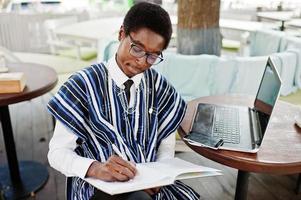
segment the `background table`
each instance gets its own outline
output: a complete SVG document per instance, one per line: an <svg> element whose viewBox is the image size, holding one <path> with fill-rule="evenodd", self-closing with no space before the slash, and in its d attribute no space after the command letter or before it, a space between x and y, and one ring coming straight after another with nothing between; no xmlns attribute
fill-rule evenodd
<svg viewBox="0 0 301 200"><path fill-rule="evenodd" d="M84 21L64 26L58 28L54 30L55 34L59 37L61 38L65 38L69 40L79 40L83 42L88 42L94 44L100 39L105 38L109 38L116 34L117 37L121 24L122 26L123 18L119 17L115 17L113 18L108 18L92 20Z"/></svg>
<svg viewBox="0 0 301 200"><path fill-rule="evenodd" d="M294 117L301 112L299 107L280 101L278 101L272 115L270 123L259 151L255 154L238 152L223 150L214 150L206 148L194 146L186 143L193 150L203 156L212 160L230 167L238 169L235 199L246 199L247 196L249 172L267 173L276 174L296 174L301 172L301 129L294 124ZM194 112L198 103L228 104L229 105L243 105L253 107L254 98L249 96L237 95L231 96L217 96L203 97L195 100L188 103L187 111L179 129L179 132L182 137L189 132L193 118Z"/></svg>
<svg viewBox="0 0 301 200"><path fill-rule="evenodd" d="M291 20L294 15L294 12L290 11L279 11L275 12L259 12L257 13L257 17L259 20L262 19L266 19L274 21L280 21L281 23L280 30L283 31L285 30L285 22Z"/></svg>
<svg viewBox="0 0 301 200"><path fill-rule="evenodd" d="M296 28L301 29L301 19L293 19L291 20L286 23L287 25L288 26Z"/></svg>
<svg viewBox="0 0 301 200"><path fill-rule="evenodd" d="M54 30L54 32L58 38L69 41L73 41L78 44L87 43L92 46L97 47L98 55L97 61L102 61L103 58L101 57L106 46L111 40L118 40L118 32L121 26L123 21L123 17L110 17L112 18L107 18L92 20L84 21L60 27Z"/></svg>
<svg viewBox="0 0 301 200"><path fill-rule="evenodd" d="M32 99L48 92L56 85L57 79L56 72L50 68L42 65L26 63L17 63L13 64L8 64L9 72L24 72L26 79L26 86L23 92L12 94L0 94L0 116L7 156L8 165L0 166L0 186L4 193L6 199L18 199L27 196L41 188L46 182L48 178L48 173L46 167L39 163L32 161L24 161L18 162L13 134L8 106L8 105Z"/></svg>

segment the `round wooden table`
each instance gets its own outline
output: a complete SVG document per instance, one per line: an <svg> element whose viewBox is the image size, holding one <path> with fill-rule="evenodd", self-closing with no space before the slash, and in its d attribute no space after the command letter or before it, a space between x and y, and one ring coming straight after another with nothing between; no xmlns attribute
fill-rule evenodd
<svg viewBox="0 0 301 200"><path fill-rule="evenodd" d="M258 152L254 154L223 150L214 150L207 148L190 145L185 141L186 144L193 150L199 154L207 158L227 166L238 169L235 199L246 199L247 196L249 172L280 174L296 174L301 172L301 129L294 122L294 117L301 112L300 107L280 101L278 101L273 111L270 123L266 132L261 146ZM179 129L179 132L182 137L188 133L190 129L195 111L198 103L202 103L238 105L253 107L254 98L242 95L229 95L227 96L212 96L199 98L188 103L187 111Z"/></svg>
<svg viewBox="0 0 301 200"><path fill-rule="evenodd" d="M12 199L19 199L28 196L42 187L46 182L48 178L48 172L46 167L39 163L32 161L22 161L18 162L15 145L8 105L32 99L48 92L57 84L57 75L55 71L49 67L37 64L25 63L8 63L9 72L24 72L26 79L26 86L23 92L11 94L0 94L0 115L5 145L8 165L0 166L0 187L4 192L5 198L9 200Z"/></svg>

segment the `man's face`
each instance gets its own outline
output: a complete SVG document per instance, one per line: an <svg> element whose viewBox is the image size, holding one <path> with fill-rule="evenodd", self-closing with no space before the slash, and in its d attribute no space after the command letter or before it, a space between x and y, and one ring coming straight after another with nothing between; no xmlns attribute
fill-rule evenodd
<svg viewBox="0 0 301 200"><path fill-rule="evenodd" d="M127 37L125 34L123 27L121 27L119 34L120 45L117 52L117 64L125 74L129 77L131 77L144 71L151 67L150 61L152 61L152 57L161 56L162 51L164 46L164 38L160 35L146 28L142 28L135 32L131 32ZM134 56L137 53L145 56Z"/></svg>

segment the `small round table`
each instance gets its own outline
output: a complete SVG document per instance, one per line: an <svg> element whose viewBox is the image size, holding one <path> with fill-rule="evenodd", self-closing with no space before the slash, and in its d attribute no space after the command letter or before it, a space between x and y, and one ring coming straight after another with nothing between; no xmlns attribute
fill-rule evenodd
<svg viewBox="0 0 301 200"><path fill-rule="evenodd" d="M46 167L39 163L32 161L22 161L18 162L15 145L8 105L32 99L48 92L57 84L57 75L54 70L46 66L37 64L25 63L8 63L9 72L24 72L26 80L26 86L23 92L8 94L0 94L0 116L2 127L7 157L8 165L0 166L0 189L4 192L5 198L9 200L18 199L28 196L42 187L46 182L48 178L48 172Z"/></svg>
<svg viewBox="0 0 301 200"><path fill-rule="evenodd" d="M185 141L186 144L193 150L199 154L207 158L227 166L238 169L235 199L246 199L247 196L249 172L280 174L296 174L301 172L301 129L294 124L294 117L300 112L300 108L294 105L280 101L278 101L274 109L270 122L259 151L255 154L223 150L214 150L207 148L190 145ZM199 98L188 103L187 111L179 129L179 132L182 137L188 133L190 129L195 111L198 103L203 103L237 105L253 107L254 98L243 95L226 95L224 96L212 96Z"/></svg>

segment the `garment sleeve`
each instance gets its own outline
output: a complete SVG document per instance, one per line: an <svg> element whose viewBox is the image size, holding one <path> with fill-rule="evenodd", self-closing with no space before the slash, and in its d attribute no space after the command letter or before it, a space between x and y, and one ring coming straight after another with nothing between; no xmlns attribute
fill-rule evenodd
<svg viewBox="0 0 301 200"><path fill-rule="evenodd" d="M163 76L159 75L156 85L157 96L158 106L157 114L158 114L158 136L159 141L167 137L176 130L179 126L185 114L186 110L186 104L185 102L178 93L172 85L168 83L168 82Z"/></svg>
<svg viewBox="0 0 301 200"><path fill-rule="evenodd" d="M69 78L55 95L48 103L48 110L57 120L61 122L73 132L76 136L80 137L84 141L88 139L86 133L88 132L87 128L89 113L86 84L86 79L85 81L84 73L77 72Z"/></svg>
<svg viewBox="0 0 301 200"><path fill-rule="evenodd" d="M167 137L168 138L163 139L159 147L157 154L157 161L166 159L171 158L173 158L175 153L175 132L171 134Z"/></svg>
<svg viewBox="0 0 301 200"><path fill-rule="evenodd" d="M77 146L76 141L78 137L75 135L61 123L62 122L57 121L52 139L50 141L49 146L48 159L50 166L54 168L62 173L68 177L73 176L77 176L81 178L85 178L88 169L94 160L77 155L74 150Z"/></svg>

